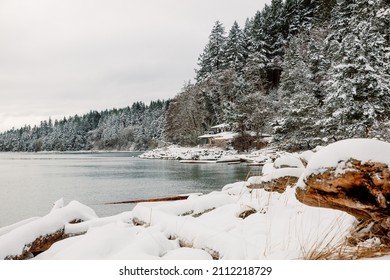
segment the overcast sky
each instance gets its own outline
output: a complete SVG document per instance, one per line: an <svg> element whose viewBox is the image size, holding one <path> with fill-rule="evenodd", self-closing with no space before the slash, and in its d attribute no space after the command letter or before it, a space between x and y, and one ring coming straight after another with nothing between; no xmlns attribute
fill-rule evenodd
<svg viewBox="0 0 390 280"><path fill-rule="evenodd" d="M50 117L54 120L66 116L86 113L90 110L99 110L126 107L136 101L143 101L148 103L152 100L172 98L179 92L185 81L193 79L198 57L207 42L211 29L217 19L224 24L227 33L235 20L243 27L246 17L253 17L256 11L262 9L271 0L0 0L0 132L14 127L18 128L26 124L34 125Z"/></svg>

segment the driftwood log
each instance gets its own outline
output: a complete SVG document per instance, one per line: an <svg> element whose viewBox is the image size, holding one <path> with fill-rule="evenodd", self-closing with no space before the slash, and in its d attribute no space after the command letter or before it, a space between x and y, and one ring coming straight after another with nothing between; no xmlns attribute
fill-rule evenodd
<svg viewBox="0 0 390 280"><path fill-rule="evenodd" d="M16 255L10 255L4 258L6 260L23 260L31 258L47 250L55 243L64 239L74 236L84 234L84 231L77 234L65 234L65 227L62 228L54 232L46 234L47 235L37 237L35 240L28 244L25 244L23 250L20 254ZM83 220L77 219L78 220L73 220L68 223L72 224L83 222Z"/></svg>
<svg viewBox="0 0 390 280"><path fill-rule="evenodd" d="M188 199L189 195L178 195L180 196L175 196L156 198L151 198L145 199L133 200L114 202L110 202L104 204L127 204L147 202L156 202L169 201L184 200Z"/></svg>
<svg viewBox="0 0 390 280"><path fill-rule="evenodd" d="M284 193L287 187L295 185L297 183L298 179L297 177L287 176L284 177L276 178L270 181L266 182L256 183L252 183L247 186L248 189L264 189L265 191L272 192Z"/></svg>
<svg viewBox="0 0 390 280"><path fill-rule="evenodd" d="M306 205L336 209L344 211L356 217L360 221L362 225L370 225L371 232L376 233L381 236L386 236L390 239L390 172L389 168L386 164L374 162L369 162L363 163L358 160L352 159L345 161L345 169L341 172L336 172L335 168L329 168L320 174L314 174L305 179L306 188L297 188L296 193L297 199Z"/></svg>

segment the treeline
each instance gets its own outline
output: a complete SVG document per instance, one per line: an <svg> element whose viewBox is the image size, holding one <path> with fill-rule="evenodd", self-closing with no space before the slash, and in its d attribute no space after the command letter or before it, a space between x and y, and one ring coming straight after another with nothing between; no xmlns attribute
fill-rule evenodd
<svg viewBox="0 0 390 280"><path fill-rule="evenodd" d="M0 134L0 151L69 151L92 150L145 150L149 148L156 147L162 136L165 120L165 113L170 101L162 101L158 100L146 105L142 102L136 102L130 107L119 109L106 110L101 112L92 111L82 116L75 115L61 120L55 120L54 122L50 119L41 122L40 126L25 126L19 129L12 129L4 133Z"/></svg>
<svg viewBox="0 0 390 280"><path fill-rule="evenodd" d="M26 127L0 134L0 150L12 151L103 149L145 149L154 147L160 140L185 145L194 145L198 143L198 137L212 125L227 123L245 139L249 130L258 136L265 132L272 135L275 143L289 150L307 149L345 138L358 137L374 137L390 141L390 0L272 0L271 4L259 11L241 27L235 22L227 33L223 24L217 21L213 27L207 43L199 59L194 82L188 82L176 97L168 102L159 101L147 106L138 102L130 108L100 112L92 112L82 117L77 116L53 123L44 121L39 127Z"/></svg>
<svg viewBox="0 0 390 280"><path fill-rule="evenodd" d="M246 21L245 26L241 29L236 22L226 34L222 24L218 21L213 27L207 44L199 59L195 83L186 85L180 94L175 97L167 113L167 127L166 134L169 139L184 144L195 144L200 133L212 124L221 123L229 123L235 131L244 133L248 130L255 131L259 135L265 131L274 136L274 141L285 148L292 150L312 148L317 145L351 137L376 137L389 139L390 74L389 53L390 13L388 0L290 0L273 0L271 4Z"/></svg>

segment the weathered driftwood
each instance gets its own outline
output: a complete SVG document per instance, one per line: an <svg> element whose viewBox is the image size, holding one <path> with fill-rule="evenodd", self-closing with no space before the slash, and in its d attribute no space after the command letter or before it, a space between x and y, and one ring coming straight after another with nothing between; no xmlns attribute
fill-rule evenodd
<svg viewBox="0 0 390 280"><path fill-rule="evenodd" d="M245 219L251 215L257 213L257 210L253 208L248 209L246 210L241 212L238 216L240 218Z"/></svg>
<svg viewBox="0 0 390 280"><path fill-rule="evenodd" d="M16 255L10 255L5 258L5 260L23 260L31 258L47 250L55 243L62 240L72 236L84 234L84 232L77 234L65 234L65 227L62 228L52 233L49 233L43 236L38 236L35 240L28 244L25 244L23 250L20 254ZM73 224L83 222L83 220L77 219L78 220L73 220L68 223Z"/></svg>
<svg viewBox="0 0 390 280"><path fill-rule="evenodd" d="M305 189L297 188L296 193L297 199L306 205L320 207L331 208L344 211L356 217L363 224L370 225L370 230L381 234L390 235L390 171L388 165L381 163L372 162L360 163L362 162L351 158L345 162L345 169L337 175L335 168L329 168L324 172L320 174L313 174L305 180L306 185Z"/></svg>
<svg viewBox="0 0 390 280"><path fill-rule="evenodd" d="M215 160L181 160L178 162L182 163L191 164L213 164L218 162Z"/></svg>
<svg viewBox="0 0 390 280"><path fill-rule="evenodd" d="M247 188L252 189L264 189L265 191L282 193L286 191L287 186L292 186L296 184L299 178L290 176L286 176L284 177L276 178L268 182L254 183L248 185Z"/></svg>
<svg viewBox="0 0 390 280"><path fill-rule="evenodd" d="M177 196L174 196L158 198L150 198L146 199L132 200L116 202L110 202L104 204L126 204L148 202L155 202L170 201L181 200L185 200L190 196L186 195L181 195Z"/></svg>
<svg viewBox="0 0 390 280"><path fill-rule="evenodd" d="M64 228L60 229L55 232L44 236L40 236L30 243L25 245L21 254L17 255L10 255L5 258L5 260L23 260L31 258L47 250L55 243L62 240L72 236L76 236L73 234L71 235L65 234Z"/></svg>

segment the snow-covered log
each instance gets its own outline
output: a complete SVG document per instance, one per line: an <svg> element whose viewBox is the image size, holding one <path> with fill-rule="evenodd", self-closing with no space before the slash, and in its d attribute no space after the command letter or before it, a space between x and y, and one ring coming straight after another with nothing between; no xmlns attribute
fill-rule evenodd
<svg viewBox="0 0 390 280"><path fill-rule="evenodd" d="M317 152L309 162L306 170L300 179L299 186L296 191L297 199L305 204L312 206L331 208L344 211L354 216L364 224L370 224L371 229L371 233L376 233L383 236L390 234L390 144L376 140L364 139L351 139L338 142L330 145Z"/></svg>
<svg viewBox="0 0 390 280"><path fill-rule="evenodd" d="M292 186L296 184L299 178L304 171L304 165L300 158L292 155L293 154L285 154L280 156L272 163L267 163L263 166L262 171L262 176L254 176L250 177L247 181L247 187L251 189L263 189L267 191L283 193L288 186Z"/></svg>
<svg viewBox="0 0 390 280"><path fill-rule="evenodd" d="M66 237L65 228L66 225L75 221L86 221L97 217L94 211L90 208L76 201L72 201L66 207L60 207L57 203L50 213L43 217L18 225L14 227L6 233L0 236L0 259L23 259L31 257L34 254L47 250L54 243Z"/></svg>

